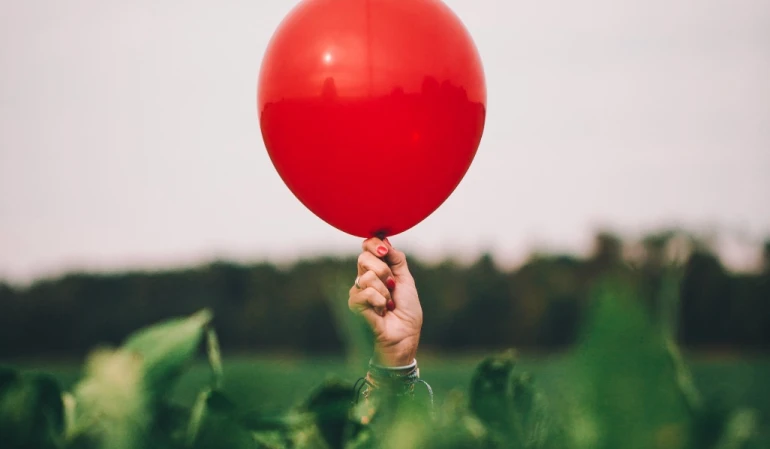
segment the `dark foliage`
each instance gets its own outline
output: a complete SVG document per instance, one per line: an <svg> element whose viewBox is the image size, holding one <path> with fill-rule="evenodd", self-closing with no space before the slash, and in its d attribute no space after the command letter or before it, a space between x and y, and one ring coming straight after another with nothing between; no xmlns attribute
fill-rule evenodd
<svg viewBox="0 0 770 449"><path fill-rule="evenodd" d="M644 238L639 244L641 255L630 261L620 258L624 247L633 249L633 245L605 232L597 235L594 255L583 259L564 255L534 255L517 270L501 270L489 254L466 266L451 261L430 265L411 257L410 265L417 281L426 318L423 331L422 347L444 350L491 349L510 347L548 349L563 348L576 342L578 326L588 307L588 288L597 277L633 265L630 278L651 287L651 293L659 287L660 273L671 261L667 253L685 237L689 250L678 260L685 266L681 286L681 306L668 318L678 330L678 341L686 347L768 349L770 340L770 243L765 250L765 266L753 274L735 274L727 271L708 246L683 233L661 232ZM249 265L220 262L185 270L104 274L71 274L58 279L42 280L24 289L0 283L0 358L43 356L82 356L97 342L116 344L135 327L206 308L213 310L222 343L232 351L287 351L297 353L342 353L343 339L335 325L334 310L328 298L329 283L352 282L356 262L352 257L305 260L284 268L265 263ZM640 299L655 314L672 313L651 294ZM345 293L342 289L335 300L345 302Z"/></svg>

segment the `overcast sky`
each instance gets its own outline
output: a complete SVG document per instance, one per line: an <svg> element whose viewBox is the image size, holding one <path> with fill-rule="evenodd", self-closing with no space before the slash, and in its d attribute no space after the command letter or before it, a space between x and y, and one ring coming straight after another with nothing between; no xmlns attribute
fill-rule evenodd
<svg viewBox="0 0 770 449"><path fill-rule="evenodd" d="M256 110L256 80L263 52L275 27L296 2L284 0L163 0L27 0L4 2L0 16L0 279L23 281L72 269L112 269L190 264L218 257L283 260L325 252L354 253L360 241L332 228L306 210L285 187L271 165L260 136ZM591 0L579 1L447 0L472 33L482 57L487 78L488 110L486 129L476 160L453 196L426 221L395 239L394 244L431 258L453 253L470 257L493 248L502 261L517 262L533 247L585 252L594 229L605 224L631 234L672 222L698 228L720 227L744 234L750 243L770 235L770 3L765 0ZM749 256L736 250L729 256L739 263Z"/></svg>

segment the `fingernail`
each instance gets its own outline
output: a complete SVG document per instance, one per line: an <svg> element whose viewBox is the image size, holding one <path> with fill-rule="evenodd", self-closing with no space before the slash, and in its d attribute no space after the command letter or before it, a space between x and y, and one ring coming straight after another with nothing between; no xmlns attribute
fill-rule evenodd
<svg viewBox="0 0 770 449"><path fill-rule="evenodd" d="M385 246L379 245L376 250L379 255L382 256L386 255L388 251L388 250Z"/></svg>
<svg viewBox="0 0 770 449"><path fill-rule="evenodd" d="M395 280L391 277L389 277L386 282L386 284L389 290L394 290L396 286L396 284Z"/></svg>
<svg viewBox="0 0 770 449"><path fill-rule="evenodd" d="M383 317L386 315L387 311L388 310L383 309L380 315Z"/></svg>
<svg viewBox="0 0 770 449"><path fill-rule="evenodd" d="M386 304L386 307L388 311L393 311L395 308L395 302L391 299L392 300L388 300Z"/></svg>
<svg viewBox="0 0 770 449"><path fill-rule="evenodd" d="M391 246L392 246L392 245L388 239L389 238L387 238L383 239L384 242Z"/></svg>

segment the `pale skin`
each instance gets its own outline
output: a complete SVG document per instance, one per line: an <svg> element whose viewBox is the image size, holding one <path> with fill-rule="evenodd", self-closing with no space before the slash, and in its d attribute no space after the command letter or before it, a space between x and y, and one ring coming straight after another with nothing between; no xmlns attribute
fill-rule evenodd
<svg viewBox="0 0 770 449"><path fill-rule="evenodd" d="M404 253L394 248L387 239L369 238L362 243L362 252L358 258L358 286L354 285L349 292L349 306L352 311L361 315L372 329L374 336L374 362L386 366L404 366L409 364L415 359L423 320L423 314L413 277L409 271ZM387 307L390 300L392 307Z"/></svg>

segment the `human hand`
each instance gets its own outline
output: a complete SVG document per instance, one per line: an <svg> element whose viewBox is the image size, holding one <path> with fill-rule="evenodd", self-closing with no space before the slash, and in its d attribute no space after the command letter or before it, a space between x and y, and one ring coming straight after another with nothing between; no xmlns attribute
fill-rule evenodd
<svg viewBox="0 0 770 449"><path fill-rule="evenodd" d="M423 315L414 280L408 268L404 253L393 248L388 239L371 238L364 241L362 245L363 252L358 257L358 276L356 284L350 290L348 303L351 310L362 315L372 329L374 336L374 359L376 363L386 366L404 366L409 364L415 359L423 320Z"/></svg>

